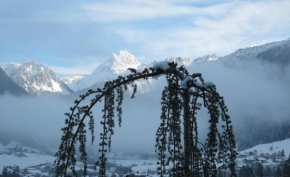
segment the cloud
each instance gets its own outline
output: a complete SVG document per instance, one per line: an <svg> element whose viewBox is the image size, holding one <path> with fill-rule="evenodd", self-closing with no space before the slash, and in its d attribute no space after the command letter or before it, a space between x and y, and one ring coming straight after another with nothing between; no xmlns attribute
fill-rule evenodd
<svg viewBox="0 0 290 177"><path fill-rule="evenodd" d="M194 7L193 2L199 2L197 1L191 1L191 4L189 5L188 1L174 1L162 0L158 1L132 0L126 1L116 1L108 3L101 3L83 4L82 7L88 16L94 21L113 21L142 20L155 18L170 17L184 15L197 15L201 14L206 15L211 15L211 16L220 14L220 11L210 8L200 8ZM226 7L229 3L225 3L217 6L221 6L220 8Z"/></svg>
<svg viewBox="0 0 290 177"><path fill-rule="evenodd" d="M191 8L180 6L176 7L164 2L165 1L157 2L153 3L149 1L124 1L120 2L102 3L89 4L85 4L81 7L87 11L88 16L90 16L92 20L99 21L109 21L130 20L137 20L158 17L170 16L190 13Z"/></svg>
<svg viewBox="0 0 290 177"><path fill-rule="evenodd" d="M69 111L69 106L71 106L71 101L59 98L49 96L37 97L16 97L9 95L1 95L0 105L3 110L6 110L0 112L0 118L1 122L0 127L0 134L6 136L0 138L5 138L9 140L21 141L23 142L28 141L35 140L46 145L52 146L57 148L59 143L61 139L61 133L60 129L64 126L64 122L65 118L64 113ZM1 142L4 139L0 139Z"/></svg>
<svg viewBox="0 0 290 177"><path fill-rule="evenodd" d="M161 0L157 1L135 0L125 0L105 2L97 2L92 3L87 1L79 2L69 2L71 3L64 2L60 3L54 0L41 2L33 2L28 0L21 2L14 0L9 1L5 0L0 4L3 8L3 11L0 15L0 23L14 23L12 24L21 23L44 23L42 22L51 23L82 23L92 21L99 21L103 22L114 21L139 20L164 17L169 17L183 15L196 14L211 15L211 16L220 14L220 11L210 8L202 8L194 7L200 4L212 4L208 1L192 0L194 1L184 0L177 1L175 0ZM226 2L216 6L222 6L227 7L230 3Z"/></svg>
<svg viewBox="0 0 290 177"><path fill-rule="evenodd" d="M172 56L197 57L212 53L216 53L220 55L225 55L230 53L239 48L249 46L255 43L261 44L272 41L285 39L289 37L290 21L289 17L290 13L290 1L282 0L277 1L237 1L198 8L197 11L187 13L191 18L190 24L174 25L167 28L163 28L158 30L139 27L131 25L126 27L115 30L130 43L134 45L141 43L140 51L149 51L153 58L163 58ZM183 20L181 18L177 20Z"/></svg>
<svg viewBox="0 0 290 177"><path fill-rule="evenodd" d="M90 1L55 3L57 1L33 2L28 0L22 2L5 0L0 2L3 11L0 15L1 30L0 28L0 53L2 58L20 58L12 55L38 59L43 55L49 55L69 59L74 63L79 58L85 58L89 56L106 58L112 53L125 48L131 52L139 58L150 60L161 59L174 56L189 57L195 58L206 54L215 53L222 55L228 54L239 48L267 42L289 38L290 21L289 17L290 7L290 1L286 0L246 1L215 1L209 0L205 1L197 0L192 1L188 0L160 0L156 1L138 0L102 1L94 2ZM74 73L64 68L55 68L60 72ZM82 73L86 73L85 69L80 68Z"/></svg>
<svg viewBox="0 0 290 177"><path fill-rule="evenodd" d="M270 30L289 27L289 25L284 23L289 23L290 19L288 18L290 9L290 1L260 1L256 2L245 2L236 4L230 9L225 10L222 18L213 20L205 18L199 18L193 22L200 28L216 30L225 34L231 35L240 34L247 34L248 32L258 34L269 31Z"/></svg>

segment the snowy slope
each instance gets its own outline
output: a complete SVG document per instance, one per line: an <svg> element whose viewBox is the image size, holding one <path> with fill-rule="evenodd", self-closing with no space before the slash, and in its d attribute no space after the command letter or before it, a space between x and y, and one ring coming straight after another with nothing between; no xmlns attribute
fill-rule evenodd
<svg viewBox="0 0 290 177"><path fill-rule="evenodd" d="M219 59L221 57L215 54L210 54L212 55L207 55L200 57L197 58L192 61L195 63L201 63L211 61L215 61Z"/></svg>
<svg viewBox="0 0 290 177"><path fill-rule="evenodd" d="M258 46L254 46L242 49L239 49L237 50L233 53L226 56L220 58L220 60L226 61L231 60L248 60L256 58L263 59L263 57L261 57L261 54L265 52L270 51L276 48L276 49L283 48L288 48L289 50L290 44L290 39L286 39L288 40L284 40L276 42L269 43L262 45ZM276 52L275 56L271 56L274 57L279 58ZM284 50L280 52L284 52L287 50ZM269 53L266 54L269 56ZM272 53L275 51L271 52ZM288 57L289 59L289 54Z"/></svg>
<svg viewBox="0 0 290 177"><path fill-rule="evenodd" d="M281 153L283 148L285 155L287 158L290 154L290 139L285 139L285 140L273 142L272 143L262 144L258 145L246 150L241 151L240 153L245 153L253 151L257 151L258 154L263 154L267 153L271 154L276 153L278 154L279 152Z"/></svg>
<svg viewBox="0 0 290 177"><path fill-rule="evenodd" d="M34 61L29 61L22 63L13 63L2 65L1 67L10 78L17 84L29 93L38 95L44 92L51 92L65 94L69 94L73 92L58 76L56 76L54 72L50 69Z"/></svg>
<svg viewBox="0 0 290 177"><path fill-rule="evenodd" d="M87 75L71 75L67 76L61 77L62 81L73 90L76 91L78 90L78 82L86 76Z"/></svg>
<svg viewBox="0 0 290 177"><path fill-rule="evenodd" d="M272 168L279 165L284 162L288 160L290 156L289 157L290 149L289 151L290 143L290 139L285 139L285 140L273 142L272 143L262 144L258 145L246 150L240 151L236 159L236 161L237 167L242 168L240 167L247 166L254 167L256 163L262 164L261 165L265 168Z"/></svg>
<svg viewBox="0 0 290 177"><path fill-rule="evenodd" d="M0 169L2 170L4 166L12 166L16 165L20 167L21 170L30 166L35 166L41 164L50 163L54 163L55 157L44 153L39 150L27 147L22 146L18 143L14 142L12 142L5 146L2 144L0 144Z"/></svg>
<svg viewBox="0 0 290 177"><path fill-rule="evenodd" d="M290 39L280 45L275 46L265 51L258 54L257 57L258 58L262 60L262 61L266 61L272 63L276 63L282 66L288 66L290 63Z"/></svg>
<svg viewBox="0 0 290 177"><path fill-rule="evenodd" d="M190 66L193 62L194 60L190 58L173 57L173 58L164 59L167 60L165 61L177 63L180 67L182 65L186 66Z"/></svg>

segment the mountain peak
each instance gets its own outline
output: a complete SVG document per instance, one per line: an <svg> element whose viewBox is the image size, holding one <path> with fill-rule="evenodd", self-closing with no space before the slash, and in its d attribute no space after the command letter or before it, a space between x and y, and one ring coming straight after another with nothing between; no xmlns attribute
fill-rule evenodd
<svg viewBox="0 0 290 177"><path fill-rule="evenodd" d="M92 73L92 74L85 76L79 79L77 79L72 83L68 85L76 90L79 90L87 88L92 86L97 83L103 82L103 81L115 79L118 75L125 75L129 73L127 68L132 68L137 69L141 64L137 59L136 57L126 50L122 50L117 54L112 54L112 56L108 60L97 67Z"/></svg>
<svg viewBox="0 0 290 177"><path fill-rule="evenodd" d="M27 61L22 64L26 64L37 65L41 65L40 64L33 60L27 60Z"/></svg>
<svg viewBox="0 0 290 177"><path fill-rule="evenodd" d="M119 55L120 56L131 56L132 55L133 56L128 50L124 49L122 50L120 50Z"/></svg>
<svg viewBox="0 0 290 177"><path fill-rule="evenodd" d="M93 73L93 74L100 73L107 72L105 73L121 74L127 71L129 67L130 68L134 68L137 69L137 68L140 64L140 63L135 56L130 53L126 50L121 50L119 53L119 55L115 54L113 54L111 58L107 61L99 66Z"/></svg>
<svg viewBox="0 0 290 177"><path fill-rule="evenodd" d="M138 65L137 68L140 64L140 62L136 59L137 58L125 49L124 50L120 50L119 55L113 54L111 58L115 64L118 63L122 64L123 65Z"/></svg>

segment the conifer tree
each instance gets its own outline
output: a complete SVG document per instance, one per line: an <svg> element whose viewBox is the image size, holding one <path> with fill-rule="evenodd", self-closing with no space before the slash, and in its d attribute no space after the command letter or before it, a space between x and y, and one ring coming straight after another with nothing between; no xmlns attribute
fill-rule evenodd
<svg viewBox="0 0 290 177"><path fill-rule="evenodd" d="M8 177L9 174L7 169L4 165L2 172L2 176L4 177Z"/></svg>
<svg viewBox="0 0 290 177"><path fill-rule="evenodd" d="M258 163L256 165L256 175L259 177L263 177L264 175L264 171L263 173L264 169L262 165L263 164Z"/></svg>
<svg viewBox="0 0 290 177"><path fill-rule="evenodd" d="M163 177L165 173L170 172L170 176L177 177L216 176L218 169L229 168L231 176L236 176L235 165L236 151L236 147L233 130L227 108L222 97L218 93L214 84L205 82L199 73L190 75L186 69L182 66L178 68L176 63L163 62L155 65L153 68L145 68L142 72L138 72L134 69L130 69L131 73L125 77L120 76L115 80L105 82L104 87L94 90L89 90L85 95L80 95L80 99L75 101L75 105L70 108L70 113L66 113L67 118L65 121L66 126L62 129L63 133L62 140L59 150L56 154L57 176L67 176L67 169L71 169L73 176L77 175L75 168L76 164L76 144L79 144L80 157L84 165L83 171L85 176L87 172L87 154L86 150L87 134L85 119L89 118L88 129L91 134L91 143L95 141L94 125L95 119L93 116L92 108L101 101L103 102L102 116L101 123L103 129L100 138L99 148L100 156L95 165L100 167L99 176L106 177L106 153L110 151L112 142L111 138L114 133L115 121L121 126L122 120L122 106L124 90L132 89L131 98L134 98L137 90L137 86L133 81L164 75L167 81L167 85L162 92L161 111L161 122L156 134L156 151L158 154L158 172L159 176ZM207 108L209 116L209 128L206 141L202 142L199 140L198 127L198 120L197 113L201 107ZM90 104L82 106L83 101L89 97L93 97ZM168 172L166 168L170 163L172 167Z"/></svg>
<svg viewBox="0 0 290 177"><path fill-rule="evenodd" d="M285 153L283 148L281 152L281 157L285 157Z"/></svg>
<svg viewBox="0 0 290 177"><path fill-rule="evenodd" d="M282 173L281 171L283 177L290 177L290 163L286 161L287 162L283 162L282 165L282 171L281 169Z"/></svg>
<svg viewBox="0 0 290 177"><path fill-rule="evenodd" d="M282 172L280 166L278 166L276 170L276 172L275 177L282 177Z"/></svg>

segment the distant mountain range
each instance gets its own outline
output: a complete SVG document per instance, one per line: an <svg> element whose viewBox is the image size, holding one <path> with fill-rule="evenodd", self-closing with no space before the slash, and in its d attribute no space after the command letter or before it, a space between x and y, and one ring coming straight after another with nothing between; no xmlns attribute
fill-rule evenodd
<svg viewBox="0 0 290 177"><path fill-rule="evenodd" d="M225 62L240 60L245 61L257 60L269 62L284 66L289 64L290 58L290 39L266 44L265 45L250 47L243 49L239 49L233 53L223 57L221 57L215 54L207 55L193 59L189 58L185 58L177 57L165 59L166 61L178 63L179 65L183 65L188 67L194 64L200 64L200 63L216 61ZM131 54L126 50L121 50L119 55L113 54L109 60L102 64L93 71L92 74L84 76L74 76L68 81L64 80L66 84L70 87L75 91L77 91L91 87L96 84L108 80L116 78L119 75L123 75L128 73L126 68L133 68L139 70L153 66L157 61L146 64L142 64ZM146 86L142 82L143 87ZM151 85L148 87L152 87L152 83Z"/></svg>
<svg viewBox="0 0 290 177"><path fill-rule="evenodd" d="M94 88L101 85L105 81L114 79L118 77L118 75L125 75L129 73L128 68L132 68L137 70L141 70L151 67L156 63L161 61L156 61L146 64L141 64L134 55L130 54L127 50L121 50L119 55L115 54L112 55L111 58L99 66L89 75L75 75L70 77L68 76L62 78L67 85L75 91L78 91L89 88ZM179 67L180 65L189 66L195 63L200 63L210 61L215 61L220 57L214 54L212 55L208 55L194 59L177 57L165 59L165 61L178 63ZM150 91L154 84L154 80L150 79L146 83L142 81L136 81L139 87L139 91L144 92Z"/></svg>
<svg viewBox="0 0 290 177"><path fill-rule="evenodd" d="M113 79L120 75L125 75L129 73L128 68L133 68L141 71L144 68L153 66L157 61L146 64L141 64L134 55L130 54L127 50L121 50L119 54L114 54L105 62L100 65L89 75L79 75L65 76L61 78L56 75L52 70L34 61L29 61L22 63L13 63L5 64L0 66L12 80L30 94L39 95L43 93L51 93L68 94L90 88L100 87L104 81ZM198 64L206 62L218 61L225 62L240 60L246 61L258 60L277 64L283 66L287 66L290 61L290 39L281 41L269 43L268 44L240 49L229 55L222 57L215 55L207 55L193 59L177 57L165 59L167 61L171 61L188 67L194 64ZM154 80L150 79L147 82L138 80L137 85L139 85L139 91L144 92L149 92L153 86L154 88Z"/></svg>

